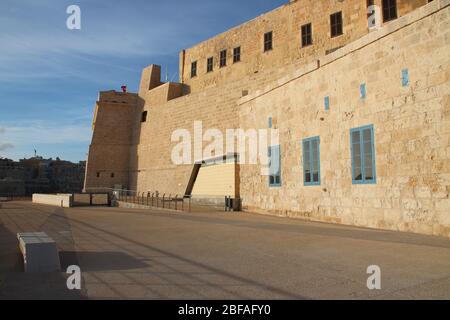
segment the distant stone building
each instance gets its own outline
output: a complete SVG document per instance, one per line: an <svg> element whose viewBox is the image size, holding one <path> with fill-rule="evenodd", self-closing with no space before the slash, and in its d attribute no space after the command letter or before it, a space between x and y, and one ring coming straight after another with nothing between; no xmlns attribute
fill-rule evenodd
<svg viewBox="0 0 450 320"><path fill-rule="evenodd" d="M119 186L141 192L153 191L204 198L222 198L226 196L241 198L244 210L359 226L450 236L450 137L450 55L449 0L300 0L294 1L180 53L180 83L161 83L160 66L152 65L144 69L138 93L101 92L95 108L92 139L87 165L85 189L94 190ZM225 133L227 129L270 129L279 131L279 142L261 151L270 157L268 176L261 174L265 166L242 161L245 156L234 149L232 160L221 164L217 160L229 155L217 149L207 158L193 146L191 151L193 162L180 165L173 162L173 151L179 142L175 134L185 129L193 139L200 124L203 133L210 129ZM372 5L379 7L375 14L367 14Z"/></svg>
<svg viewBox="0 0 450 320"><path fill-rule="evenodd" d="M45 159L41 157L34 157L29 159L22 159L18 162L8 159L0 158L0 195L28 196L34 193L54 193L58 192L63 193L80 192L82 190L85 172L85 162L74 163L57 159Z"/></svg>
<svg viewBox="0 0 450 320"><path fill-rule="evenodd" d="M25 181L24 176L25 176L23 167L20 166L19 163L9 159L0 158L0 195L25 195Z"/></svg>

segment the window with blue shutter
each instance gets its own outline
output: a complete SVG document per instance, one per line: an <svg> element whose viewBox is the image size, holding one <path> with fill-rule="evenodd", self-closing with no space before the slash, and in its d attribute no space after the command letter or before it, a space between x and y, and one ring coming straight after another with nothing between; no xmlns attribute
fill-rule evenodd
<svg viewBox="0 0 450 320"><path fill-rule="evenodd" d="M366 98L366 84L364 83L360 85L360 99L363 100Z"/></svg>
<svg viewBox="0 0 450 320"><path fill-rule="evenodd" d="M269 186L272 187L280 187L281 185L281 162L280 145L276 145L278 146L270 146L268 150L268 154L270 163L269 168Z"/></svg>
<svg viewBox="0 0 450 320"><path fill-rule="evenodd" d="M409 86L409 70L407 69L403 69L402 72L402 86L405 87Z"/></svg>
<svg viewBox="0 0 450 320"><path fill-rule="evenodd" d="M307 139L303 140L303 177L305 186L312 185L320 185L320 137L314 137Z"/></svg>
<svg viewBox="0 0 450 320"><path fill-rule="evenodd" d="M372 125L350 130L351 140L352 175L353 184L376 184L376 178L375 152L374 143L374 130Z"/></svg>
<svg viewBox="0 0 450 320"><path fill-rule="evenodd" d="M324 103L325 111L329 111L330 107L330 101L329 96L326 96L324 99Z"/></svg>

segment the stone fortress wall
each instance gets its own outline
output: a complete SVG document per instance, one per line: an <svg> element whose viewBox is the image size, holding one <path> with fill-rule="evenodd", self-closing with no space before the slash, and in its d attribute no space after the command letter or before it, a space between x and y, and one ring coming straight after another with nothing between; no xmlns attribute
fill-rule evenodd
<svg viewBox="0 0 450 320"><path fill-rule="evenodd" d="M289 75L280 83L269 86L255 94L244 97L239 102L240 127L244 128L267 127L267 117L272 117L280 132L282 184L281 188L270 188L266 177L259 175L260 166L241 165L241 195L246 210L360 226L450 236L450 48L449 7L433 13L433 7L425 7L395 21L385 29L372 33L321 59L319 65L311 64ZM373 124L375 145L376 184L352 184L350 130ZM320 136L320 186L305 186L303 179L303 139ZM403 85L402 70L408 70L409 84ZM366 85L366 98L361 97L360 84ZM324 106L324 97L329 97L330 105L327 111Z"/></svg>
<svg viewBox="0 0 450 320"><path fill-rule="evenodd" d="M240 165L240 195L247 210L302 217L317 220L450 236L448 216L442 213L450 208L448 201L448 121L444 117L448 108L448 55L443 54L448 47L448 1L397 1L399 19L384 23L381 30L368 30L366 0L326 1L293 1L275 10L180 53L180 83L161 83L159 66L152 65L143 70L139 94L102 93L96 108L93 141L90 148L85 188L110 188L118 185L141 192L158 190L162 193L184 195L194 166L172 164L171 153L177 142L171 142L171 136L175 129L189 129L193 135L193 121L202 121L204 129L267 128L267 117L273 117L275 126L281 130L282 170L283 182L281 188L269 188L267 178L256 174L258 166ZM359 124L373 124L375 129L377 185L352 186L348 130ZM303 187L300 139L315 134L321 137L322 184L318 187ZM330 14L342 10L344 35L330 38ZM313 44L302 49L299 31L302 25L312 21ZM273 49L264 53L263 34L273 31ZM403 68L409 68L411 83L407 89L399 85ZM435 168L410 181L406 171L423 170L426 165ZM227 67L219 68L219 52L227 48ZM362 102L358 95L359 85L364 82L367 87L367 98ZM241 46L241 62L233 63L233 48ZM206 73L207 58L214 56L213 72ZM326 113L323 107L324 96L330 96L330 110ZM197 76L191 79L191 63L197 60ZM424 134L402 122L414 123ZM421 192L431 197L420 202ZM419 146L428 150L426 159ZM402 166L394 161L399 158L406 164ZM422 163L414 158L423 155ZM141 122L144 111L147 119Z"/></svg>

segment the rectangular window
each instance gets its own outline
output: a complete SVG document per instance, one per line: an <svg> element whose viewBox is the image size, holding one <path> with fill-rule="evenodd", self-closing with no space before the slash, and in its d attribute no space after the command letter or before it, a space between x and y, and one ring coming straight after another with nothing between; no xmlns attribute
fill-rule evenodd
<svg viewBox="0 0 450 320"><path fill-rule="evenodd" d="M335 37L343 34L343 29L342 12L338 12L336 13L335 13L330 16L331 30L331 37Z"/></svg>
<svg viewBox="0 0 450 320"><path fill-rule="evenodd" d="M281 160L280 145L276 145L278 146L270 146L268 150L268 155L270 163L269 168L269 186L272 187L280 187L281 185Z"/></svg>
<svg viewBox="0 0 450 320"><path fill-rule="evenodd" d="M397 5L396 0L383 0L382 4L383 16L383 21L386 22L396 19L397 19Z"/></svg>
<svg viewBox="0 0 450 320"><path fill-rule="evenodd" d="M274 118L270 117L268 119L268 128L271 129L273 125L273 119Z"/></svg>
<svg viewBox="0 0 450 320"><path fill-rule="evenodd" d="M191 78L193 78L197 76L197 61L193 62L192 61L191 68Z"/></svg>
<svg viewBox="0 0 450 320"><path fill-rule="evenodd" d="M301 29L302 43L302 47L306 47L307 46L312 45L312 24L310 23L307 24L302 26Z"/></svg>
<svg viewBox="0 0 450 320"><path fill-rule="evenodd" d="M373 6L374 6L374 0L366 0L366 5L368 9ZM367 15L368 18L372 15L368 12Z"/></svg>
<svg viewBox="0 0 450 320"><path fill-rule="evenodd" d="M208 73L213 71L213 67L214 59L215 58L211 57L207 59L207 71Z"/></svg>
<svg viewBox="0 0 450 320"><path fill-rule="evenodd" d="M304 184L305 186L312 185L320 185L320 137L315 137L303 140L303 170Z"/></svg>
<svg viewBox="0 0 450 320"><path fill-rule="evenodd" d="M324 103L325 111L329 111L330 107L330 101L329 96L326 96L324 99Z"/></svg>
<svg viewBox="0 0 450 320"><path fill-rule="evenodd" d="M268 32L264 34L264 52L265 52L269 51L273 49L273 32Z"/></svg>
<svg viewBox="0 0 450 320"><path fill-rule="evenodd" d="M236 63L241 61L241 47L236 47L235 49L234 47L233 54L233 63Z"/></svg>
<svg viewBox="0 0 450 320"><path fill-rule="evenodd" d="M405 87L409 86L409 70L407 69L403 69L402 72L402 86Z"/></svg>
<svg viewBox="0 0 450 320"><path fill-rule="evenodd" d="M227 58L227 50L222 50L220 53L220 66L221 68L226 66L227 60L226 62Z"/></svg>
<svg viewBox="0 0 450 320"><path fill-rule="evenodd" d="M364 83L360 85L360 99L363 100L366 98L366 84Z"/></svg>
<svg viewBox="0 0 450 320"><path fill-rule="evenodd" d="M147 121L147 117L148 113L149 112L145 111L143 113L142 111L141 118L141 122L143 123Z"/></svg>
<svg viewBox="0 0 450 320"><path fill-rule="evenodd" d="M374 146L374 134L373 125L363 127L350 130L351 140L352 173L352 178L353 184L372 184L376 183L375 149Z"/></svg>

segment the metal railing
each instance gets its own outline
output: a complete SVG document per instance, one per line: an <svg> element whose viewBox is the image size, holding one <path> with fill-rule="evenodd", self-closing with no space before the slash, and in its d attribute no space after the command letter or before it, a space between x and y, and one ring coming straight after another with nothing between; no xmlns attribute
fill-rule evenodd
<svg viewBox="0 0 450 320"><path fill-rule="evenodd" d="M186 211L191 212L191 197L187 197L178 195L166 194L162 194L157 191L153 192L149 191L145 192L133 191L135 190L114 189L112 192L112 199L121 202L130 203L142 206L176 210L177 211Z"/></svg>
<svg viewBox="0 0 450 320"><path fill-rule="evenodd" d="M212 202L211 203L196 199L192 199L192 196L183 195L183 196L164 193L160 193L159 191L146 191L142 192L133 190L123 189L101 188L90 188L85 192L90 193L102 193L109 190L111 203L115 201L131 204L139 205L144 207L168 209L187 212L192 212L192 210L201 212L208 211L208 212L229 211L236 212L241 210L242 203L240 198L235 198L230 196L226 196L225 199L216 203Z"/></svg>
<svg viewBox="0 0 450 320"><path fill-rule="evenodd" d="M80 193L72 193L73 205L76 206L111 206L112 199L111 192L82 192Z"/></svg>

